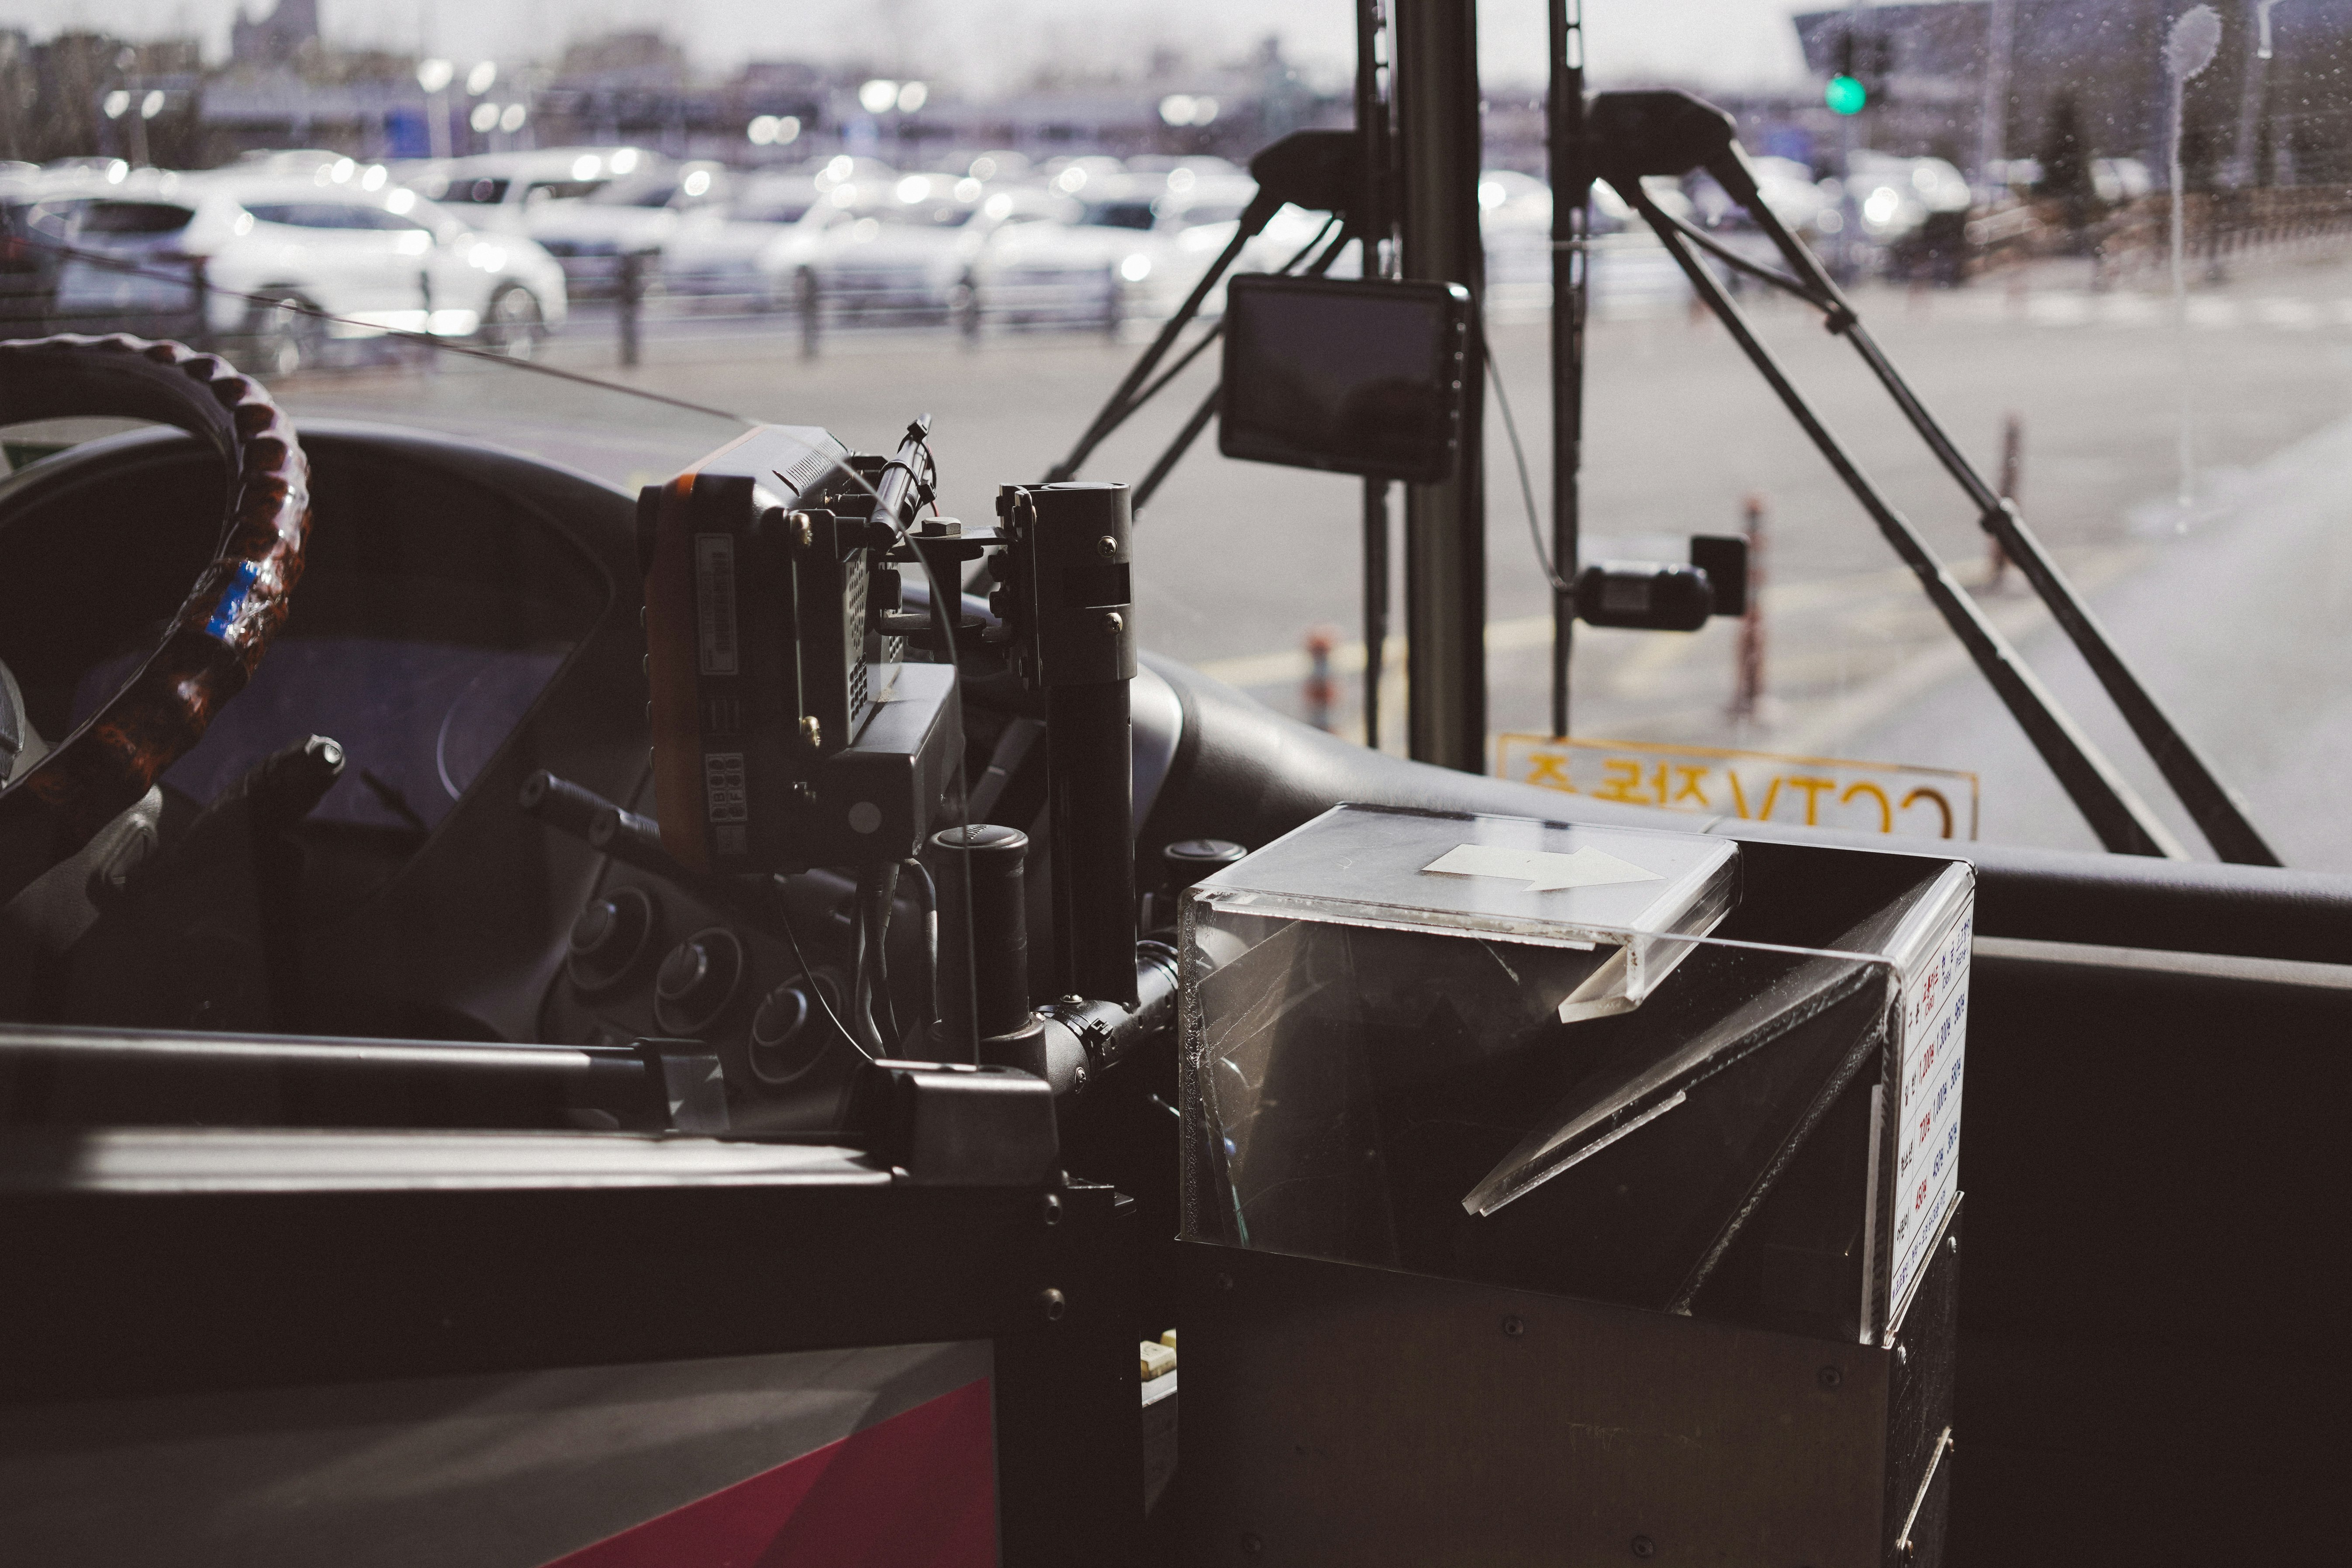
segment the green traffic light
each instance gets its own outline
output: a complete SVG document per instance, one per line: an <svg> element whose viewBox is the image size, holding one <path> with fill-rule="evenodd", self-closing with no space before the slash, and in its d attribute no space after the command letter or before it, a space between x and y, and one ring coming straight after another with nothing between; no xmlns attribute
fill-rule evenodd
<svg viewBox="0 0 2352 1568"><path fill-rule="evenodd" d="M1824 99L1829 109L1840 115L1858 114L1866 105L1867 92L1863 83L1853 76L1840 75L1829 79Z"/></svg>

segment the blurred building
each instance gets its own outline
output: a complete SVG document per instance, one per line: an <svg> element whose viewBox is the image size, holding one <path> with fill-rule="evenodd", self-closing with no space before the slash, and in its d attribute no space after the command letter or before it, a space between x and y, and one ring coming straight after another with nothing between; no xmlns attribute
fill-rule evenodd
<svg viewBox="0 0 2352 1568"><path fill-rule="evenodd" d="M184 166L202 157L204 139L198 115L202 81L199 45L193 37L133 44L112 35L78 30L62 32L39 44L19 30L0 30L0 157L43 163L71 156L144 157L164 166ZM118 91L126 95L112 116L105 112L110 98Z"/></svg>
<svg viewBox="0 0 2352 1568"><path fill-rule="evenodd" d="M2162 47L2181 0L2000 0L2010 45L1995 58L1996 0L1947 0L1811 12L1793 19L1810 69L1824 79L1849 60L1859 60L1876 99L1860 118L1867 145L1895 153L1940 155L1971 171L1985 153L2071 170L2101 157L2137 157L2160 172L2168 161L2170 96ZM2225 25L2221 52L2184 94L2183 163L2190 189L2226 184L2316 184L2352 181L2352 0L2289 0L2271 15L2274 58L2261 61L2256 47L2260 0L2215 0Z"/></svg>
<svg viewBox="0 0 2352 1568"><path fill-rule="evenodd" d="M316 52L321 46L316 0L279 0L266 17L249 18L241 7L232 25L231 58L235 63L266 67L289 64L307 52Z"/></svg>

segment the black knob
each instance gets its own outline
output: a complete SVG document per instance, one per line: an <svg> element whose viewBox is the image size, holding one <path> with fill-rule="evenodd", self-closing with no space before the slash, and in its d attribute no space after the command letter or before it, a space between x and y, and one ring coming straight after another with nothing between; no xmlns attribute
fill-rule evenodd
<svg viewBox="0 0 2352 1568"><path fill-rule="evenodd" d="M645 892L636 888L621 888L589 902L575 921L569 942L569 969L576 984L591 988L613 984L635 963L647 943L654 924L652 902Z"/></svg>
<svg viewBox="0 0 2352 1568"><path fill-rule="evenodd" d="M811 1026L818 1012L807 988L811 983L803 979L779 985L766 994L756 1011L751 1024L748 1060L753 1076L764 1084L780 1087L800 1078L816 1064L825 1050L829 1031Z"/></svg>
<svg viewBox="0 0 2352 1568"><path fill-rule="evenodd" d="M656 1017L663 1027L678 1036L694 1037L714 1021L732 998L742 973L743 955L740 940L723 928L708 928L679 943L666 955L656 976Z"/></svg>
<svg viewBox="0 0 2352 1568"><path fill-rule="evenodd" d="M1208 838L1196 838L1171 842L1162 850L1162 859L1171 894L1180 894L1210 874L1244 858L1247 852L1244 846L1228 841Z"/></svg>

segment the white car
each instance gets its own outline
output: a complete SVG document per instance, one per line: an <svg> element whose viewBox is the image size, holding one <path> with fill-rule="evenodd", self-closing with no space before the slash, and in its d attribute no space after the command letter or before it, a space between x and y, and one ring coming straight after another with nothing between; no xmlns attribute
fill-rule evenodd
<svg viewBox="0 0 2352 1568"><path fill-rule="evenodd" d="M479 235L435 205L381 178L383 171L342 160L306 179L253 177L236 170L186 175L142 170L100 192L78 189L37 204L32 220L37 232L79 252L58 268L52 312L59 324L189 331L200 309L204 331L239 348L263 371L279 374L320 357L328 342L399 331L471 340L522 356L565 318L568 302L562 270L541 248L518 235Z"/></svg>
<svg viewBox="0 0 2352 1568"><path fill-rule="evenodd" d="M755 175L740 183L727 202L699 207L683 216L662 244L661 274L666 289L677 295L750 296L758 308L772 308L789 302L784 281L789 268L765 268L761 259L818 205L825 193L815 176L805 173Z"/></svg>
<svg viewBox="0 0 2352 1568"><path fill-rule="evenodd" d="M525 231L562 263L575 294L612 291L619 286L625 257L657 257L688 214L724 204L730 191L732 176L722 165L706 161L671 164L665 162L610 183L583 196L546 198L526 206Z"/></svg>
<svg viewBox="0 0 2352 1568"><path fill-rule="evenodd" d="M1186 254L1160 226L1153 195L1128 176L1091 176L1083 185L1092 198L1066 198L1058 213L1035 193L1001 192L988 198L991 209L1003 205L1003 215L973 253L968 276L982 314L1015 321L1072 321L1114 324L1122 320L1167 314L1196 279L1206 258L1188 271Z"/></svg>
<svg viewBox="0 0 2352 1568"><path fill-rule="evenodd" d="M557 148L519 153L485 154L426 163L406 174L404 184L419 195L461 215L465 222L477 229L527 233L529 214L544 202L586 196L618 179L656 167L660 159L640 148L624 146Z"/></svg>
<svg viewBox="0 0 2352 1568"><path fill-rule="evenodd" d="M853 316L886 311L943 315L961 303L976 243L999 220L983 203L982 183L969 176L917 174L898 176L883 189L865 181L835 184L785 239L772 247L761 265L796 289L813 285L824 304Z"/></svg>

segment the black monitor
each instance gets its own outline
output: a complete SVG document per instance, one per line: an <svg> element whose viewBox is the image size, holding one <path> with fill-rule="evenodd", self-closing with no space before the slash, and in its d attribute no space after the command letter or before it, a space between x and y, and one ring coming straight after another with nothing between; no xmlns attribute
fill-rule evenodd
<svg viewBox="0 0 2352 1568"><path fill-rule="evenodd" d="M1219 445L1227 457L1428 484L1450 478L1458 460L1470 298L1459 284L1242 275L1228 286Z"/></svg>

